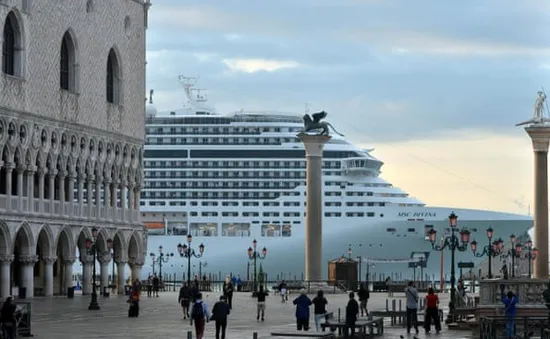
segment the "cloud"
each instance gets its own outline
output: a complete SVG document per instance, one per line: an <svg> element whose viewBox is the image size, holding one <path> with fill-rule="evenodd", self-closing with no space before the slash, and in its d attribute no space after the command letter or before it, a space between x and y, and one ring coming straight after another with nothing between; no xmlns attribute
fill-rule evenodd
<svg viewBox="0 0 550 339"><path fill-rule="evenodd" d="M301 65L294 61L279 61L275 60L255 59L224 59L223 63L232 71L249 73L253 73L261 71L271 72L283 69L291 68L295 68Z"/></svg>

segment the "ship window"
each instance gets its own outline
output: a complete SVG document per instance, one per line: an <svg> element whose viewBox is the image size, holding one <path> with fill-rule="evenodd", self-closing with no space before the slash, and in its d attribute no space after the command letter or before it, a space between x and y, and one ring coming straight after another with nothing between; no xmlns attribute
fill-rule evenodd
<svg viewBox="0 0 550 339"><path fill-rule="evenodd" d="M201 236L208 237L217 236L217 224L213 223L191 223L190 226L190 234L193 236Z"/></svg>
<svg viewBox="0 0 550 339"><path fill-rule="evenodd" d="M280 225L268 224L263 224L262 227L261 232L261 236L266 237L280 237L281 235L281 227Z"/></svg>
<svg viewBox="0 0 550 339"><path fill-rule="evenodd" d="M291 232L292 226L290 225L283 225L282 228L282 236L285 237L291 237Z"/></svg>
<svg viewBox="0 0 550 339"><path fill-rule="evenodd" d="M387 228L387 232L396 232L396 229L394 228Z"/></svg>
<svg viewBox="0 0 550 339"><path fill-rule="evenodd" d="M223 223L222 226L222 236L235 237L249 237L250 235L250 224L246 223Z"/></svg>
<svg viewBox="0 0 550 339"><path fill-rule="evenodd" d="M416 232L415 228L408 228L408 232Z"/></svg>

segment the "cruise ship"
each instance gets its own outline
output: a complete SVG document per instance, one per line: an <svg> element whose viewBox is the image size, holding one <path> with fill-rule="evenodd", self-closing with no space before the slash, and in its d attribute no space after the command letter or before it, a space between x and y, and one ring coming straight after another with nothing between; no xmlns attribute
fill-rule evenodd
<svg viewBox="0 0 550 339"><path fill-rule="evenodd" d="M196 79L179 76L188 102L179 109L167 112L156 112L151 95L146 114L146 140L144 154L145 185L140 200L142 220L148 229L148 251L157 255L161 245L165 254L174 254L162 267L163 274L186 275L188 259L178 256L177 244L187 244L187 235L193 236L191 246L197 251L200 244L204 244L204 256L191 259L192 275L202 274L217 278L230 274L250 277L252 270L247 251L256 238L259 250L265 247L268 251L265 259L258 261L269 280L302 278L305 266L305 241L306 165L304 148L297 135L303 128L302 114L240 111L225 115L217 114L213 107L208 106L204 91L195 88ZM428 235L432 229L438 231L437 238L450 234L449 215L454 212L458 217L458 228L467 228L480 247L487 241L486 228L494 228L494 238L508 239L510 235L524 236L534 223L530 216L481 210L428 206L381 177L383 162L373 155L374 149L361 149L341 136L333 135L325 147L323 163L323 244L324 278L328 278L328 261L344 257L356 259L361 256L363 280L368 270L371 281L382 274L404 279L413 278L413 267L423 267L423 279L439 279L440 268L449 273L450 253L446 250L443 255L432 250ZM472 262L477 266L484 259L473 256L470 248L456 254L456 262ZM152 261L149 255L143 271L144 277L153 271ZM414 273L419 277L420 269Z"/></svg>

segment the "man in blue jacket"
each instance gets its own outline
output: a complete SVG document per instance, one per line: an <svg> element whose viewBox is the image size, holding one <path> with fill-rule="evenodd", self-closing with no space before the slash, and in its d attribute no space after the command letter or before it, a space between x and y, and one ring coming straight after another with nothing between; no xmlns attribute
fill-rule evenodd
<svg viewBox="0 0 550 339"><path fill-rule="evenodd" d="M300 296L296 298L293 302L294 305L296 305L296 313L297 329L298 331L302 330L307 331L309 330L309 322L310 312L309 308L312 302L307 296L305 290L301 290Z"/></svg>
<svg viewBox="0 0 550 339"><path fill-rule="evenodd" d="M502 294L502 301L505 306L505 315L507 319L506 326L506 338L514 338L515 326L516 306L518 299L511 290L505 296L503 291Z"/></svg>

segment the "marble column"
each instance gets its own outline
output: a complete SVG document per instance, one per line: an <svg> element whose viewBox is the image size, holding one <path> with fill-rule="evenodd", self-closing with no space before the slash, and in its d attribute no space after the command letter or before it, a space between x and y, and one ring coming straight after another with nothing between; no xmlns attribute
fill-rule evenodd
<svg viewBox="0 0 550 339"><path fill-rule="evenodd" d="M65 207L65 181L67 173L66 171L59 171L58 182L59 201L60 207L60 212L61 216L66 214Z"/></svg>
<svg viewBox="0 0 550 339"><path fill-rule="evenodd" d="M128 194L128 211L129 216L128 221L132 222L134 221L133 219L134 199L134 189L135 183L129 183Z"/></svg>
<svg viewBox="0 0 550 339"><path fill-rule="evenodd" d="M109 177L105 177L104 186L104 201L105 217L104 219L111 219L111 181Z"/></svg>
<svg viewBox="0 0 550 339"><path fill-rule="evenodd" d="M81 172L78 176L78 193L79 215L80 217L84 217L84 188L85 174Z"/></svg>
<svg viewBox="0 0 550 339"><path fill-rule="evenodd" d="M107 253L107 254L99 256L100 267L100 271L101 279L100 284L101 290L100 288L100 293L103 293L104 289L104 287L108 287L109 285L109 273L110 263L112 258L110 253Z"/></svg>
<svg viewBox="0 0 550 339"><path fill-rule="evenodd" d="M548 153L550 138L550 126L544 125L532 125L525 128L532 141L534 156L534 202L534 245L538 248L539 252L534 262L533 278L543 279L548 280L549 269L548 265L549 259L548 215Z"/></svg>
<svg viewBox="0 0 550 339"><path fill-rule="evenodd" d="M92 218L93 214L93 184L92 186L95 177L93 175L89 175L87 178L87 218Z"/></svg>
<svg viewBox="0 0 550 339"><path fill-rule="evenodd" d="M53 266L57 260L57 259L56 255L52 257L46 257L42 258L42 259L44 263L44 296L53 296L54 277L53 274Z"/></svg>
<svg viewBox="0 0 550 339"><path fill-rule="evenodd" d="M330 140L331 136L317 135L309 135L301 132L298 136L303 143L306 151L307 171L306 177L307 203L306 209L305 252L305 279L308 281L322 281L322 228L323 204L322 189L323 185L322 176L322 165L324 144Z"/></svg>
<svg viewBox="0 0 550 339"><path fill-rule="evenodd" d="M125 221L126 206L127 200L127 183L126 181L122 181L121 184L120 195L121 193L121 213L120 220Z"/></svg>
<svg viewBox="0 0 550 339"><path fill-rule="evenodd" d="M45 181L45 177L46 171L43 167L38 169L39 181L38 189L39 209L38 213L43 214L44 212L44 201Z"/></svg>
<svg viewBox="0 0 550 339"><path fill-rule="evenodd" d="M7 193L6 210L10 210L12 206L11 199L12 201L12 180L13 170L16 166L12 163L6 163L5 166L6 174L5 179L6 195Z"/></svg>
<svg viewBox="0 0 550 339"><path fill-rule="evenodd" d="M14 257L13 255L1 255L0 258L0 298L4 299L11 294L11 275L10 266L13 261Z"/></svg>
<svg viewBox="0 0 550 339"><path fill-rule="evenodd" d="M68 181L68 187L67 192L66 199L69 204L69 208L68 215L72 217L75 213L74 212L74 204L75 198L74 200L74 195L75 185L74 187L75 179L75 174L70 172L69 173L67 177Z"/></svg>
<svg viewBox="0 0 550 339"><path fill-rule="evenodd" d="M34 210L34 175L36 171L36 167L34 166L29 166L27 169L26 173L27 189L27 211L30 212L39 212Z"/></svg>
<svg viewBox="0 0 550 339"><path fill-rule="evenodd" d="M18 261L20 265L19 268L21 269L23 280L22 287L26 287L26 298L30 298L34 297L34 266L38 259L37 255L22 255L18 257Z"/></svg>
<svg viewBox="0 0 550 339"><path fill-rule="evenodd" d="M141 271L145 261L141 260L133 259L130 264L131 270L131 280L133 281L136 279L140 279L141 281Z"/></svg>
<svg viewBox="0 0 550 339"><path fill-rule="evenodd" d="M81 254L81 258L80 258L82 265L82 290L83 294L90 294L92 291L92 282L93 266L94 262L93 257L92 255L85 255Z"/></svg>
<svg viewBox="0 0 550 339"><path fill-rule="evenodd" d="M116 261L117 267L117 293L120 294L124 295L125 277L125 270L127 262L126 260L118 260Z"/></svg>
<svg viewBox="0 0 550 339"><path fill-rule="evenodd" d="M23 211L23 206L24 178L25 169L23 165L18 165L16 169L17 177L17 204L16 209L19 211Z"/></svg>
<svg viewBox="0 0 550 339"><path fill-rule="evenodd" d="M51 214L55 213L54 203L55 195L55 179L57 174L57 170L53 169L49 169L48 176L49 181L48 190L50 203L50 207L48 211L46 213Z"/></svg>
<svg viewBox="0 0 550 339"><path fill-rule="evenodd" d="M64 295L65 294L67 293L67 289L74 286L73 277L73 266L76 260L76 257L72 257L63 258L64 274L64 285L62 290Z"/></svg>

